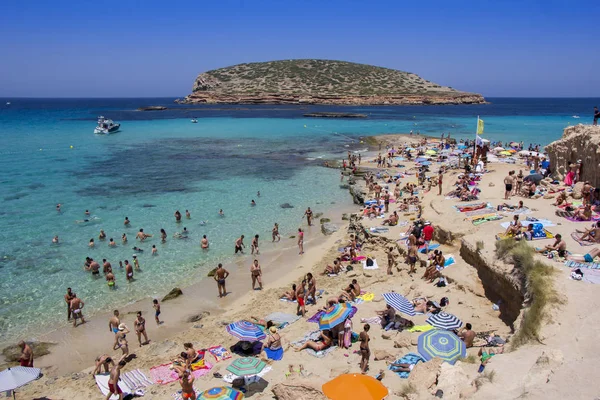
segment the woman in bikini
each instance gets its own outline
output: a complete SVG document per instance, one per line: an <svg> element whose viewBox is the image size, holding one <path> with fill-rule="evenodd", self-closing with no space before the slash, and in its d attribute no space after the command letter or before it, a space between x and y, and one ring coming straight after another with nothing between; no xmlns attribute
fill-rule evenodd
<svg viewBox="0 0 600 400"><path fill-rule="evenodd" d="M298 246L300 251L299 253L301 256L304 252L303 243L304 236L304 233L301 228L298 228Z"/></svg>
<svg viewBox="0 0 600 400"><path fill-rule="evenodd" d="M370 330L370 326L368 323L364 325L364 330L359 335L360 346L361 360L360 365L362 374L366 374L370 357L370 350L369 346L370 338L367 332Z"/></svg>
<svg viewBox="0 0 600 400"><path fill-rule="evenodd" d="M267 335L267 341L263 345L263 349L266 354L268 359L277 360L281 360L283 356L283 349L281 343L281 337L277 331L277 329L274 325L268 328Z"/></svg>
<svg viewBox="0 0 600 400"><path fill-rule="evenodd" d="M332 345L333 341L330 330L325 330L320 333L320 340L322 341L317 342L310 340L305 343L299 348L295 349L296 352L301 351L307 348L309 348L318 352L324 350L328 348Z"/></svg>
<svg viewBox="0 0 600 400"><path fill-rule="evenodd" d="M517 195L521 193L521 190L524 178L524 175L522 170L519 170L519 172L516 178L516 188L513 194L513 195Z"/></svg>
<svg viewBox="0 0 600 400"><path fill-rule="evenodd" d="M292 284L292 290L290 291L286 291L281 297L282 299L286 299L287 300L292 301L296 300L297 296L296 294L297 288L296 284Z"/></svg>
<svg viewBox="0 0 600 400"><path fill-rule="evenodd" d="M275 242L277 238L277 241L281 241L280 240L279 228L278 223L275 223L273 228L272 231L272 241Z"/></svg>

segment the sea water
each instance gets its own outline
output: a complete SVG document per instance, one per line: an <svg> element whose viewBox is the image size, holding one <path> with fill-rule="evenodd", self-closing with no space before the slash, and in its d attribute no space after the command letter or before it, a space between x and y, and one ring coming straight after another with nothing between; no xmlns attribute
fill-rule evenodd
<svg viewBox="0 0 600 400"><path fill-rule="evenodd" d="M351 202L346 190L339 189L339 172L322 167L323 158L343 158L346 152L365 148L359 138L373 134L418 132L435 136L450 132L453 137L472 138L477 114L485 121L485 136L497 140L546 144L560 137L565 126L590 120L590 109L599 102L591 99L492 99L490 105L381 107L197 106L174 105L171 99L1 99L0 104L0 300L0 337L7 340L26 334L33 335L66 322L63 297L69 286L85 301L88 314L166 292L174 286L200 281L217 263L231 260L234 240L243 233L248 243L256 233L269 243L272 224L278 221L283 238L295 233L307 206L324 213ZM86 256L111 262L119 284L117 290L110 291L102 279L96 279L82 269ZM137 254L142 268L133 284L125 284L117 261L132 258L136 244L145 251ZM368 114L366 119L312 119L302 116L310 111L336 111ZM120 132L103 136L92 134L99 114L122 123ZM140 245L134 238L140 227L155 237ZM135 110L142 105L166 105L169 110L145 112ZM176 223L173 212L189 210L193 218ZM198 245L203 234L210 240L210 251L203 252ZM185 227L190 232L188 240L172 238ZM159 238L161 227L169 237L164 245ZM86 209L94 218L88 223L75 223L86 218ZM107 233L107 241L97 240L101 228ZM120 243L123 232L130 238L127 246ZM157 246L159 256L150 256L152 244ZM118 242L116 248L108 248L109 237ZM94 250L87 247L91 237L97 242ZM56 234L61 242L57 245L50 243ZM123 225L125 216L132 222L129 228ZM281 208L282 203L289 203L295 208ZM61 203L60 214L54 207ZM226 217L217 215L222 208Z"/></svg>

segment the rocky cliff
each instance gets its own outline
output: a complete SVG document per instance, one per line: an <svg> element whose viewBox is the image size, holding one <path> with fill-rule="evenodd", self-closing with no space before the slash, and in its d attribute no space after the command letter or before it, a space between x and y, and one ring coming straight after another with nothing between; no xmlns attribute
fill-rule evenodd
<svg viewBox="0 0 600 400"><path fill-rule="evenodd" d="M309 104L362 105L443 104L478 104L485 103L485 99L479 94L463 92L428 81L412 73L368 65L340 61L320 60L287 60L257 63L242 64L206 72L199 75L193 84L193 93L178 102L182 103L237 104Z"/></svg>
<svg viewBox="0 0 600 400"><path fill-rule="evenodd" d="M581 160L583 164L582 173L580 180L584 181L588 181L597 188L600 184L600 126L595 126L579 124L578 125L567 127L564 131L562 138L552 143L545 148L549 156L551 167L556 172L556 178L562 180L568 169L569 163Z"/></svg>

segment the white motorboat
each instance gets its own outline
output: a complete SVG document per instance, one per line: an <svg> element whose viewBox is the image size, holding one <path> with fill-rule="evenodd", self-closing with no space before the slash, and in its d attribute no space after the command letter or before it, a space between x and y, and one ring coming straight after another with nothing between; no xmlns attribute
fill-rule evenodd
<svg viewBox="0 0 600 400"><path fill-rule="evenodd" d="M192 123L196 123L199 121L195 118L194 118L192 119L191 120Z"/></svg>
<svg viewBox="0 0 600 400"><path fill-rule="evenodd" d="M120 129L120 124L116 123L112 120L99 115L98 120L98 124L94 131L95 134L108 134L116 132Z"/></svg>

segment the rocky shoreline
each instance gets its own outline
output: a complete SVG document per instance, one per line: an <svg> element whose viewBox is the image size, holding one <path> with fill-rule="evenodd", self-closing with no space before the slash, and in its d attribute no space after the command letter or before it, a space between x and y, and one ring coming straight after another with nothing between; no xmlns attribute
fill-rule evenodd
<svg viewBox="0 0 600 400"><path fill-rule="evenodd" d="M176 99L174 103L183 104L275 104L288 105L292 104L307 105L420 105L454 105L477 104L488 104L483 96L478 94L466 93L434 95L375 95L371 96L351 95L301 95L270 93L231 94L197 91L181 99Z"/></svg>

